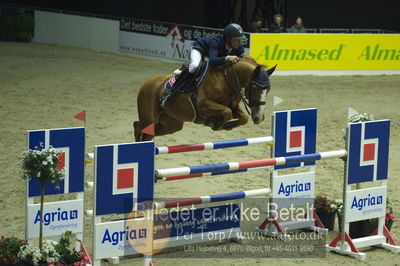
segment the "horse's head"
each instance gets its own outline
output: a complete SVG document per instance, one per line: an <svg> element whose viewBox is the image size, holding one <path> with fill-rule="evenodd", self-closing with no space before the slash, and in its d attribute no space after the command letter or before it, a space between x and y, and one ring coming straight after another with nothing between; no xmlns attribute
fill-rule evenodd
<svg viewBox="0 0 400 266"><path fill-rule="evenodd" d="M245 88L245 95L248 101L243 103L250 108L250 114L254 124L258 124L263 121L265 117L264 114L264 110L266 102L266 97L271 88L269 77L275 71L276 65L272 68L268 69L264 69L262 65L257 65L255 69L249 82Z"/></svg>

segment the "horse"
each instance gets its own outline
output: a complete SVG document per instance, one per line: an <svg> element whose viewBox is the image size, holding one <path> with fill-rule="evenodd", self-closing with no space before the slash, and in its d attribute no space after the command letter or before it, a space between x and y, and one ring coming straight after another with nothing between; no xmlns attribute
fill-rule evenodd
<svg viewBox="0 0 400 266"><path fill-rule="evenodd" d="M174 75L172 74L154 77L144 83L140 89L137 98L137 105L139 121L133 122L135 142L153 140L153 135L142 132L145 128L154 123L154 136L161 136L174 133L183 129L184 122L193 122L206 125L213 130L229 130L247 123L250 117L241 109L239 104L242 100L254 124L260 124L264 119L265 99L271 88L269 80L269 76L273 73L276 67L269 69L259 64L251 56L244 56L236 63L221 67L209 68L207 72L194 95L197 101L193 101L190 95L182 93L178 93L173 96L164 108L160 106L159 101L164 92L164 85Z"/></svg>

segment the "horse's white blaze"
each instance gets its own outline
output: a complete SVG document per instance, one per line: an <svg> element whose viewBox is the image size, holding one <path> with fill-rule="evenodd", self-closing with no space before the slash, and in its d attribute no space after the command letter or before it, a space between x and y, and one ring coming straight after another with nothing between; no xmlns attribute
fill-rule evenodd
<svg viewBox="0 0 400 266"><path fill-rule="evenodd" d="M264 113L265 105L259 105L259 109L257 113L256 112L255 116L258 116L259 120L262 121L264 116ZM261 101L265 101L266 100L267 90L268 89L264 89L263 91L262 89L262 93L259 100Z"/></svg>

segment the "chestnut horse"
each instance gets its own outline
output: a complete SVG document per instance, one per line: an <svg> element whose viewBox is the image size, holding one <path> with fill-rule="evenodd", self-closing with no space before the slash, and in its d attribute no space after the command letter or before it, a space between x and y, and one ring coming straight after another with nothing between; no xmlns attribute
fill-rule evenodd
<svg viewBox="0 0 400 266"><path fill-rule="evenodd" d="M167 135L182 130L184 122L191 122L200 123L210 127L214 130L230 130L248 122L249 116L243 111L239 105L242 100L254 123L258 124L264 120L264 109L266 96L270 89L269 77L274 71L276 67L266 70L263 66L258 64L253 58L247 56L240 59L237 63L227 66L211 69L209 68L203 80L195 93L197 97L197 102L193 103L189 95L181 93L177 93L172 97L164 108L160 106L159 101L164 92L164 85L173 75L167 75L155 77L147 81L140 89L137 99L137 105L139 120L133 123L135 139L137 141L148 141L153 139L152 135L142 133L142 130L153 123L155 124L155 136Z"/></svg>

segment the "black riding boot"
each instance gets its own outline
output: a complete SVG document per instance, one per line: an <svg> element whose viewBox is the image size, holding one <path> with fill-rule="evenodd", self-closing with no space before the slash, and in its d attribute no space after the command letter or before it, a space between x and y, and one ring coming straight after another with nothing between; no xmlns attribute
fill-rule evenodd
<svg viewBox="0 0 400 266"><path fill-rule="evenodd" d="M170 98L176 94L185 84L192 76L193 78L193 74L189 72L187 67L185 67L180 75L176 77L176 80L171 90L165 90L165 92L163 96L161 97L160 102L161 107L165 107Z"/></svg>

